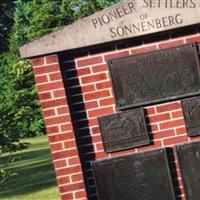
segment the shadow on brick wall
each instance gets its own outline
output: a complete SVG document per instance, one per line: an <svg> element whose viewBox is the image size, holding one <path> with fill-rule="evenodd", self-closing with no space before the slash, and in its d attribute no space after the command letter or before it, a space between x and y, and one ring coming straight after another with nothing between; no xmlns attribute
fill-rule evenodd
<svg viewBox="0 0 200 200"><path fill-rule="evenodd" d="M88 51L81 51L77 52L64 54L59 54L60 60L60 64L62 73L68 101L70 112L74 130L80 158L82 166L86 188L88 196L88 199L93 200L97 199L96 194L96 189L95 189L93 177L91 169L90 162L95 159L95 155L93 146L92 139L89 127L89 122L87 117L86 108L84 101L78 76L75 64L75 57L86 56Z"/></svg>

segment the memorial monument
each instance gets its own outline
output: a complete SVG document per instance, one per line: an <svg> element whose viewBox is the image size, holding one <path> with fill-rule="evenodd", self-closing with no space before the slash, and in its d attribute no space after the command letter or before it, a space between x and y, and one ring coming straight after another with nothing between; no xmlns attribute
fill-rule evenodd
<svg viewBox="0 0 200 200"><path fill-rule="evenodd" d="M92 15L25 45L20 48L21 57L31 59L34 75L43 113L59 188L62 200L74 199L79 200L133 200L171 200L180 199L197 200L199 196L198 188L200 184L199 171L200 117L200 66L199 62L200 20L200 0L125 0Z"/></svg>

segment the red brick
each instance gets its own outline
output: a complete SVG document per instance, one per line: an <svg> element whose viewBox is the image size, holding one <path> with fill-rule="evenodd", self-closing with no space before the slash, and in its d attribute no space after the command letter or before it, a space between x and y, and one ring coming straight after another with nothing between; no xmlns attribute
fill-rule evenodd
<svg viewBox="0 0 200 200"><path fill-rule="evenodd" d="M74 184L69 185L65 186L62 186L59 188L61 193L66 193L72 191L80 190L84 188L84 183L76 183Z"/></svg>
<svg viewBox="0 0 200 200"><path fill-rule="evenodd" d="M48 138L50 143L57 142L65 140L74 138L74 133L64 133L60 134L54 135L51 136L50 134Z"/></svg>
<svg viewBox="0 0 200 200"><path fill-rule="evenodd" d="M45 122L46 126L51 125L62 123L64 123L70 120L70 119L69 115L64 115L64 116L49 118L50 119L45 119Z"/></svg>
<svg viewBox="0 0 200 200"><path fill-rule="evenodd" d="M163 142L165 146L170 145L172 145L180 143L187 142L188 141L188 137L186 136L177 136L177 137L166 139L163 140Z"/></svg>
<svg viewBox="0 0 200 200"><path fill-rule="evenodd" d="M152 51L155 51L157 49L156 45L152 45L152 46L143 47L131 50L131 54L135 54L133 55L145 53Z"/></svg>
<svg viewBox="0 0 200 200"><path fill-rule="evenodd" d="M104 71L108 71L108 66L105 64L100 64L102 65L93 66L92 69L93 73L103 72Z"/></svg>
<svg viewBox="0 0 200 200"><path fill-rule="evenodd" d="M105 97L109 97L110 95L110 91L108 90L103 90L105 91L101 91L85 94L84 97L86 101L89 100L95 100Z"/></svg>
<svg viewBox="0 0 200 200"><path fill-rule="evenodd" d="M80 172L80 174L76 174L71 176L72 180L72 182L78 182L83 181L83 176Z"/></svg>
<svg viewBox="0 0 200 200"><path fill-rule="evenodd" d="M162 145L161 141L153 141L155 142L151 145L146 146L142 147L141 147L137 149L139 153L140 152L145 150L149 150L162 147Z"/></svg>
<svg viewBox="0 0 200 200"><path fill-rule="evenodd" d="M186 42L188 43L193 42L200 42L200 36L191 36L193 37L186 38Z"/></svg>
<svg viewBox="0 0 200 200"><path fill-rule="evenodd" d="M56 55L50 55L52 56L47 56L46 59L46 63L49 64L54 63L58 63L58 56Z"/></svg>
<svg viewBox="0 0 200 200"><path fill-rule="evenodd" d="M63 177L57 178L57 181L58 185L61 185L70 183L70 179L67 175L66 177ZM58 160L57 162L59 162ZM68 200L69 200L69 199L68 198Z"/></svg>
<svg viewBox="0 0 200 200"><path fill-rule="evenodd" d="M98 105L97 101L92 101L94 102L86 102L85 105L85 109L90 109L98 107Z"/></svg>
<svg viewBox="0 0 200 200"><path fill-rule="evenodd" d="M61 176L73 174L82 172L81 167L82 166L74 166L72 167L68 167L61 169L56 170L56 174L57 176Z"/></svg>
<svg viewBox="0 0 200 200"><path fill-rule="evenodd" d="M96 119L89 119L88 121L88 125L91 126L99 125L98 124L98 120Z"/></svg>
<svg viewBox="0 0 200 200"><path fill-rule="evenodd" d="M96 150L99 151L103 151L104 149L103 144L101 143L97 144L96 145Z"/></svg>
<svg viewBox="0 0 200 200"><path fill-rule="evenodd" d="M72 200L73 198L73 193L69 193L65 194L61 194L61 200Z"/></svg>
<svg viewBox="0 0 200 200"><path fill-rule="evenodd" d="M64 142L64 145L65 149L70 148L76 148L77 146L76 141L74 140L70 141L68 141Z"/></svg>
<svg viewBox="0 0 200 200"><path fill-rule="evenodd" d="M136 149L129 149L131 150L127 150L118 152L111 153L111 154L113 157L118 156L131 154L136 151L134 150Z"/></svg>
<svg viewBox="0 0 200 200"><path fill-rule="evenodd" d="M181 109L181 105L180 102L175 102L171 103L162 105L156 107L156 109L158 113L170 111L178 109Z"/></svg>
<svg viewBox="0 0 200 200"><path fill-rule="evenodd" d="M109 99L104 99L100 100L100 106L103 106L115 104L115 102L114 98L107 98Z"/></svg>
<svg viewBox="0 0 200 200"><path fill-rule="evenodd" d="M80 60L77 61L77 66L79 67L83 67L89 65L97 64L102 62L103 60L101 56L97 56L95 57L87 58Z"/></svg>
<svg viewBox="0 0 200 200"><path fill-rule="evenodd" d="M56 168L60 168L68 166L67 165L66 160L57 160L59 161L54 161L54 167Z"/></svg>
<svg viewBox="0 0 200 200"><path fill-rule="evenodd" d="M77 165L81 163L80 158L78 157L72 157L74 158L69 158L68 161L69 165Z"/></svg>
<svg viewBox="0 0 200 200"><path fill-rule="evenodd" d="M50 146L51 152L57 151L64 150L63 145L62 143L58 143L54 144L51 144Z"/></svg>
<svg viewBox="0 0 200 200"><path fill-rule="evenodd" d="M51 72L55 72L60 70L60 69L59 65L53 65L49 66L45 66L34 68L33 69L35 75L46 74L50 73Z"/></svg>
<svg viewBox="0 0 200 200"><path fill-rule="evenodd" d="M57 126L53 126L51 127L47 127L46 130L48 134L57 133L59 131L59 127Z"/></svg>
<svg viewBox="0 0 200 200"><path fill-rule="evenodd" d="M170 40L166 42L160 43L159 46L160 49L167 48L175 47L180 45L184 44L184 40L182 39L179 40L171 41Z"/></svg>
<svg viewBox="0 0 200 200"><path fill-rule="evenodd" d="M159 139L167 137L175 136L175 132L174 129L169 130L161 131L160 131L153 134L153 138L155 139Z"/></svg>
<svg viewBox="0 0 200 200"><path fill-rule="evenodd" d="M78 153L76 149L72 150L66 150L54 153L52 153L52 156L53 160L62 159L62 158L66 158L74 156L77 156Z"/></svg>
<svg viewBox="0 0 200 200"><path fill-rule="evenodd" d="M100 131L99 127L92 127L91 132L92 130L92 134L99 134L100 132Z"/></svg>
<svg viewBox="0 0 200 200"><path fill-rule="evenodd" d="M79 191L75 193L75 198L78 198L76 199L81 198L87 198L87 195L85 191Z"/></svg>
<svg viewBox="0 0 200 200"><path fill-rule="evenodd" d="M104 152L97 152L95 155L96 160L97 159L101 159L109 157L107 156L109 155ZM122 152L121 151L121 153L122 153Z"/></svg>
<svg viewBox="0 0 200 200"><path fill-rule="evenodd" d="M43 83L47 83L48 82L48 78L47 75L42 75L44 76L39 76L35 77L35 82L38 84Z"/></svg>
<svg viewBox="0 0 200 200"><path fill-rule="evenodd" d="M151 107L146 109L147 113L147 115L152 115L156 113L155 108L156 107Z"/></svg>
<svg viewBox="0 0 200 200"><path fill-rule="evenodd" d="M69 124L61 125L61 129L62 133L64 131L70 131L74 128L73 127L71 123Z"/></svg>
<svg viewBox="0 0 200 200"><path fill-rule="evenodd" d="M50 81L53 81L62 80L62 77L60 72L52 74L49 75Z"/></svg>
<svg viewBox="0 0 200 200"><path fill-rule="evenodd" d="M87 75L91 73L91 72L90 68L85 68L83 69L78 69L77 71L77 75L80 76Z"/></svg>
<svg viewBox="0 0 200 200"><path fill-rule="evenodd" d="M49 109L51 110L44 110L42 111L44 116L47 117L55 116L55 110L53 109Z"/></svg>
<svg viewBox="0 0 200 200"><path fill-rule="evenodd" d="M42 109L53 108L57 106L60 106L68 104L67 103L65 98L61 98L63 99L52 100L43 102L41 102L41 105Z"/></svg>
<svg viewBox="0 0 200 200"><path fill-rule="evenodd" d="M65 97L66 96L65 89L61 89L59 90L53 91L54 98Z"/></svg>
<svg viewBox="0 0 200 200"><path fill-rule="evenodd" d="M69 112L69 110L67 106L65 106L57 108L57 111L59 115L62 114L68 114Z"/></svg>
<svg viewBox="0 0 200 200"><path fill-rule="evenodd" d="M102 142L102 138L101 135L93 135L92 137L92 141L93 143L97 143Z"/></svg>
<svg viewBox="0 0 200 200"><path fill-rule="evenodd" d="M40 85L37 85L37 90L40 92L51 91L49 90L59 89L64 87L63 82L60 81L60 82L49 83Z"/></svg>
<svg viewBox="0 0 200 200"><path fill-rule="evenodd" d="M158 130L158 125L156 124L152 124L154 125L148 125L151 131L153 132Z"/></svg>
<svg viewBox="0 0 200 200"><path fill-rule="evenodd" d="M106 73L102 73L102 74L95 75L87 76L81 78L81 82L84 84L89 83L93 83L99 81L106 80L107 78L107 77Z"/></svg>
<svg viewBox="0 0 200 200"><path fill-rule="evenodd" d="M40 101L45 100L51 99L52 97L51 93L50 92L46 92L44 93L39 93L39 97Z"/></svg>
<svg viewBox="0 0 200 200"><path fill-rule="evenodd" d="M85 93L95 91L95 86L93 85L89 85L85 86L82 86L81 89L82 93Z"/></svg>
<svg viewBox="0 0 200 200"><path fill-rule="evenodd" d="M169 113L164 113L166 114L160 114L153 116L149 117L149 119L150 123L154 123L163 121L168 120L171 118Z"/></svg>
<svg viewBox="0 0 200 200"><path fill-rule="evenodd" d="M109 108L96 109L89 111L88 112L88 116L91 117L101 117L99 116L110 114L114 112L113 108L111 107L107 107Z"/></svg>
<svg viewBox="0 0 200 200"><path fill-rule="evenodd" d="M180 127L182 128L177 128L176 131L177 135L186 134L187 132L186 128L184 127Z"/></svg>
<svg viewBox="0 0 200 200"><path fill-rule="evenodd" d="M31 59L31 62L33 66L39 66L44 65L44 57L40 57L40 58Z"/></svg>
<svg viewBox="0 0 200 200"><path fill-rule="evenodd" d="M97 83L96 86L97 89L100 90L106 88L111 88L112 86L112 85L111 81L107 81L105 82Z"/></svg>
<svg viewBox="0 0 200 200"><path fill-rule="evenodd" d="M183 119L178 119L180 120L175 120L167 122L160 123L159 127L160 125L160 129L162 129L175 128L175 127L184 125L185 123Z"/></svg>
<svg viewBox="0 0 200 200"><path fill-rule="evenodd" d="M117 52L108 54L104 56L105 60L108 60L121 57L128 56L129 55L129 51L124 51L120 52Z"/></svg>
<svg viewBox="0 0 200 200"><path fill-rule="evenodd" d="M183 112L181 111L174 111L176 112L172 112L172 118L178 118L183 117Z"/></svg>

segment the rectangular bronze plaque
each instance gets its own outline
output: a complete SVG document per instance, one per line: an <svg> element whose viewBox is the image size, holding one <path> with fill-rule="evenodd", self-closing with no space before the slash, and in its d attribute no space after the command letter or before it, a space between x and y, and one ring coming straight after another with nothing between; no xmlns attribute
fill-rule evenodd
<svg viewBox="0 0 200 200"><path fill-rule="evenodd" d="M183 182L186 194L187 200L196 200L200 199L200 142L191 142L193 143L182 144L184 145L179 145L176 147L179 163L183 180Z"/></svg>
<svg viewBox="0 0 200 200"><path fill-rule="evenodd" d="M200 69L197 48L196 44L187 44L178 47L156 51L139 55L128 56L128 57L114 59L109 61L109 66L111 77L113 83L115 96L118 109L125 109L131 107L135 107L155 103L172 100L189 96L200 94Z"/></svg>
<svg viewBox="0 0 200 200"><path fill-rule="evenodd" d="M99 200L175 200L175 197L172 185L172 182L169 169L166 149L157 149L159 150L150 151L134 154L118 157L93 162L92 166L98 192Z"/></svg>
<svg viewBox="0 0 200 200"><path fill-rule="evenodd" d="M103 142L104 148L107 153L122 150L128 149L130 148L142 146L150 144L150 141L146 126L145 118L144 116L144 112L142 108L138 108L133 110L107 116L101 117L99 119L99 123Z"/></svg>
<svg viewBox="0 0 200 200"><path fill-rule="evenodd" d="M191 136L196 136L200 135L200 97L195 97L197 98L192 98L184 100L180 103L182 103L182 107L184 115L186 125L187 129L188 136L193 137Z"/></svg>

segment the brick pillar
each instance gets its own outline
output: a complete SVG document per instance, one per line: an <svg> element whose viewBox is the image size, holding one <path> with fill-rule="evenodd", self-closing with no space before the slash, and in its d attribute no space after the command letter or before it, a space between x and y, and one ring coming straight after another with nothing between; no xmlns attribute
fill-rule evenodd
<svg viewBox="0 0 200 200"><path fill-rule="evenodd" d="M59 64L57 55L52 55L50 56L36 58L31 60L35 77L36 85L38 91L45 123L52 156L54 166L57 178L57 181L59 188L62 200L76 199L77 200L87 200L86 194L85 187L83 179L83 174L81 164L79 157L75 136L72 124L66 95L65 90L63 83Z"/></svg>

